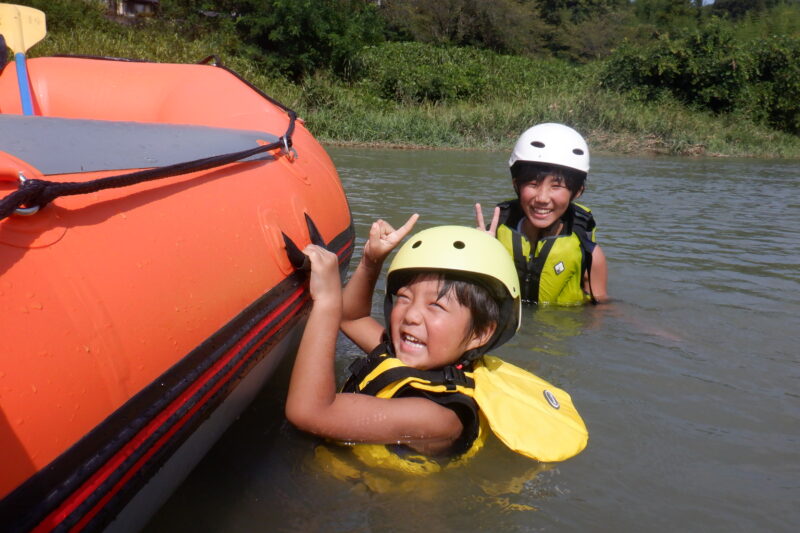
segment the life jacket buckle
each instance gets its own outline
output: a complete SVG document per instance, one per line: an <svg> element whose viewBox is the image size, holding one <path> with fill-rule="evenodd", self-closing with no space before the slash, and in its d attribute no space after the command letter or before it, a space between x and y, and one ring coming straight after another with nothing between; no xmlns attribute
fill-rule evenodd
<svg viewBox="0 0 800 533"><path fill-rule="evenodd" d="M466 385L467 381L464 372L451 365L443 367L444 382L448 390L455 390L458 385Z"/></svg>

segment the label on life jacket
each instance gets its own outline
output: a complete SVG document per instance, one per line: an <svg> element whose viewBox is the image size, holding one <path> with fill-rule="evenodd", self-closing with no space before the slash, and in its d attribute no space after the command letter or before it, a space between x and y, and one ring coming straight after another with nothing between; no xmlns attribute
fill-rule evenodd
<svg viewBox="0 0 800 533"><path fill-rule="evenodd" d="M496 436L513 451L543 462L561 461L576 455L584 449L588 441L588 432L568 393L527 371L493 356L485 355L476 363L473 373L475 384L475 399Z"/></svg>

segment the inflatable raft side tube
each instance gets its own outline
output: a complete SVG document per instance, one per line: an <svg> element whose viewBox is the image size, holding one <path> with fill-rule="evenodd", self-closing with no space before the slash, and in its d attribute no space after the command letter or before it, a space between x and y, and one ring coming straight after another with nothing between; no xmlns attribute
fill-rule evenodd
<svg viewBox="0 0 800 533"><path fill-rule="evenodd" d="M248 373L308 312L308 295L304 287L305 275L296 271L278 286L269 291L110 416L80 441L0 501L0 521L6 531L48 531L56 527L98 530L108 525L201 423L214 411ZM333 240L327 247L339 255L341 273L343 278L354 247L353 225Z"/></svg>

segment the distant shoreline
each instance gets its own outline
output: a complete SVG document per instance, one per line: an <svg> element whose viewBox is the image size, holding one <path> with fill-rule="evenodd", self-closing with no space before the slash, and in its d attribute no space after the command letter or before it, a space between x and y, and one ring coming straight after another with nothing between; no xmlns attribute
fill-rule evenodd
<svg viewBox="0 0 800 533"><path fill-rule="evenodd" d="M613 156L658 156L710 158L728 158L733 157L775 159L797 159L795 158L754 154L750 155L742 154L731 155L706 151L701 145L682 153L671 152L666 148L653 148L653 142L641 142L638 147L630 147L624 150L613 149L618 143L594 143L592 138L588 137L587 141L593 154ZM410 150L492 152L499 152L510 151L511 145L504 147L496 145L488 146L440 146L406 143L371 141L353 141L318 138L319 142L325 146L361 149Z"/></svg>

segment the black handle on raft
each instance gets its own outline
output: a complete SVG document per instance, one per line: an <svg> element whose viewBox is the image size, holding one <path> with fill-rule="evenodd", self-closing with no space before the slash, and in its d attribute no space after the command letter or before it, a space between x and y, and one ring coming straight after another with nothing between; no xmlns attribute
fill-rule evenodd
<svg viewBox="0 0 800 533"><path fill-rule="evenodd" d="M309 235L311 243L322 247L328 249L326 244L319 231L310 216L306 212L305 217L307 226L309 231Z"/></svg>
<svg viewBox="0 0 800 533"><path fill-rule="evenodd" d="M301 271L309 272L311 267L309 258L297 246L286 234L282 232L283 237L287 252L288 259L294 268Z"/></svg>
<svg viewBox="0 0 800 533"><path fill-rule="evenodd" d="M309 272L311 267L309 258L299 248L283 231L282 234L287 252L288 259L294 268L301 271ZM312 218L306 212L305 217L311 243L322 247L327 250L328 247L321 235Z"/></svg>

